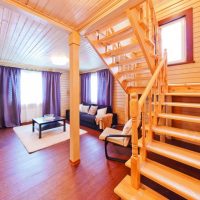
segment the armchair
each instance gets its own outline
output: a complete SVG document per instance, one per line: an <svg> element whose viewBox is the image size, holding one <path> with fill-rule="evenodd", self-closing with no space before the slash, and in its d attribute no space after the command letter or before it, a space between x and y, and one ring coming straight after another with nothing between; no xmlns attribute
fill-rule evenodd
<svg viewBox="0 0 200 200"><path fill-rule="evenodd" d="M99 137L99 139L104 141L105 143L105 153L106 159L125 163L127 160L122 159L114 157L112 157L108 155L108 151L107 147L109 143L110 143L123 147L127 148L131 148L131 136L132 120L130 119L125 125L123 129L124 130L119 130L111 128L107 128L103 131ZM139 124L138 129L140 132L141 125L142 124ZM140 133L139 131L138 133Z"/></svg>

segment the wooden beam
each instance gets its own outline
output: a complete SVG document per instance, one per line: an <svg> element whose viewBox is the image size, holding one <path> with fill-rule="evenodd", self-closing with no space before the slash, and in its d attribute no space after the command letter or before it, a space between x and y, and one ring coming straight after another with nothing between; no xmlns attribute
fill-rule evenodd
<svg viewBox="0 0 200 200"><path fill-rule="evenodd" d="M79 52L80 40L80 36L78 32L73 32L69 34L69 39L70 59L70 162L73 164L78 164L80 161L80 135L79 131L80 127L79 105L80 103L80 85L79 64Z"/></svg>
<svg viewBox="0 0 200 200"><path fill-rule="evenodd" d="M93 17L88 20L78 28L82 36L83 35L88 34L105 27L106 26L110 26L110 25L115 23L118 20L120 20L126 17L126 13L125 13L127 9L132 8L139 4L143 3L146 0L123 0L119 1L120 0L113 2L113 3L101 10Z"/></svg>
<svg viewBox="0 0 200 200"><path fill-rule="evenodd" d="M72 32L76 29L75 28L67 25L67 24L61 22L56 19L44 14L44 13L39 12L39 11L26 6L25 5L20 3L20 2L13 0L4 0L4 2L8 3L10 5L18 8L24 11L25 11L25 12L38 17L44 20L49 22L50 23L59 27L67 31Z"/></svg>

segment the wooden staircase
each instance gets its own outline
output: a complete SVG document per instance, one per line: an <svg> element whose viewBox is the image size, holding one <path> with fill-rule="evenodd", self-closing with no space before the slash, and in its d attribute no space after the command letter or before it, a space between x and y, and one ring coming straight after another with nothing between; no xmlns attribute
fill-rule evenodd
<svg viewBox="0 0 200 200"><path fill-rule="evenodd" d="M122 19L118 18L95 32L91 33L87 35L88 39L96 51L126 92L131 95L130 106L130 114L132 118L132 155L130 159L125 165L131 169L130 177L128 174L118 185L114 191L120 198L125 200L140 199L167 199L165 196L161 195L159 191L155 191L141 182L141 175L146 177L186 199L196 199L200 200L200 181L197 179L166 165L150 159L149 154L152 153L175 162L183 164L194 169L200 170L200 132L193 130L173 126L173 121L191 122L195 125L200 123L200 117L193 113L189 114L174 113L172 108L200 109L200 103L186 102L174 102L172 97L187 97L188 99L200 97L200 93L184 90L173 91L169 90L170 86L167 81L167 56L166 52L162 59L159 46L159 34L158 27L154 10L151 0L143 0L137 5L129 9L124 13ZM190 150L183 146L173 145L173 140L189 143L195 145L196 149ZM138 139L138 123L141 119L142 125L142 138ZM139 99L137 94L138 88L144 88ZM196 83L192 87L199 87L200 90L200 83ZM139 155L138 146L141 150Z"/></svg>
<svg viewBox="0 0 200 200"><path fill-rule="evenodd" d="M122 19L117 19L113 22L108 24L100 29L87 35L88 39L100 57L101 57L105 64L110 70L114 76L119 82L123 89L129 94L131 93L133 89L137 89L139 87L145 87L150 79L155 70L159 60L158 61L160 51L158 47L159 35L158 27L152 2L149 0L146 1L139 1L144 3L142 3L129 9L124 13Z"/></svg>
<svg viewBox="0 0 200 200"><path fill-rule="evenodd" d="M200 93L188 92L181 93L179 92L168 92L167 82L162 71L162 61L156 70L140 99L134 98L130 101L131 113L133 122L132 149L133 154L130 160L125 165L131 169L131 176L126 176L115 189L115 193L123 199L160 199L164 198L157 190L152 193L152 189L144 185L140 180L140 176L142 175L171 191L181 196L186 199L200 199L200 180L171 167L165 165L152 160L148 156L150 152L160 156L191 167L191 171L195 168L200 170L200 132L189 129L173 127L172 119L174 121L190 122L195 126L200 123L200 117L195 114L196 113L186 114L173 113L173 107L196 109L200 109L200 103L192 103L193 97L199 97ZM138 141L137 134L137 120L141 112L142 116L142 138ZM188 149L173 143L174 139L176 141L180 140L184 142L183 144L189 143L193 145L193 150ZM188 101L186 102L173 102L172 100L174 96L187 97ZM140 147L140 154L138 154L138 147ZM146 197L147 191L149 192ZM121 188L126 188L126 190Z"/></svg>

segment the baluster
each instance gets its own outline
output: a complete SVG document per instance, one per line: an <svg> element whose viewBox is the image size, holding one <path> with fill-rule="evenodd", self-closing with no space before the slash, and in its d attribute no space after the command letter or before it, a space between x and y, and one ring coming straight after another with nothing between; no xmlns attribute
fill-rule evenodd
<svg viewBox="0 0 200 200"><path fill-rule="evenodd" d="M149 0L147 0L146 3L146 18L147 26L150 27L149 24ZM149 37L149 31L146 31L146 35L148 39Z"/></svg>
<svg viewBox="0 0 200 200"><path fill-rule="evenodd" d="M158 122L157 118L158 110L158 104L157 99L159 94L158 93L158 82L157 84L158 80L159 79L156 79L155 84L154 99L154 109L153 124L154 126L157 125L157 120Z"/></svg>
<svg viewBox="0 0 200 200"><path fill-rule="evenodd" d="M152 91L151 89L149 96L148 97L148 101L149 99L148 106L149 118L148 122L149 120L149 124L148 137L148 142L151 142L153 137L152 130ZM155 101L154 102L154 107L155 105ZM154 98L155 99L155 95Z"/></svg>
<svg viewBox="0 0 200 200"><path fill-rule="evenodd" d="M105 48L105 52L106 54L108 50L108 46L106 44Z"/></svg>
<svg viewBox="0 0 200 200"><path fill-rule="evenodd" d="M146 119L146 101L142 107L142 141L141 156L142 160L145 161L146 159L146 133L145 135L146 131L145 129Z"/></svg>
<svg viewBox="0 0 200 200"><path fill-rule="evenodd" d="M99 35L99 31L97 29L96 33L96 37L98 41L100 39Z"/></svg>
<svg viewBox="0 0 200 200"><path fill-rule="evenodd" d="M167 51L165 48L164 54L166 58L164 65L165 73L165 92L168 92L168 75L167 71L168 73L167 62Z"/></svg>
<svg viewBox="0 0 200 200"><path fill-rule="evenodd" d="M136 95L135 93L130 102L130 109L132 120L132 148L131 165L131 178L132 186L136 189L138 189L140 186L140 169L139 165L138 148L138 117L140 113L139 112L139 107L138 103L137 94Z"/></svg>

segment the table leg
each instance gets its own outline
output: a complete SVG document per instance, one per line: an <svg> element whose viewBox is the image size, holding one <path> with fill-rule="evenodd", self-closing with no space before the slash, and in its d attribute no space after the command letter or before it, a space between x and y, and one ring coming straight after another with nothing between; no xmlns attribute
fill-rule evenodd
<svg viewBox="0 0 200 200"><path fill-rule="evenodd" d="M65 133L66 129L66 120L63 121L64 127L65 128L63 128Z"/></svg>
<svg viewBox="0 0 200 200"><path fill-rule="evenodd" d="M32 132L36 131L35 130L35 123L32 119Z"/></svg>
<svg viewBox="0 0 200 200"><path fill-rule="evenodd" d="M39 140L41 137L41 123L39 126Z"/></svg>

